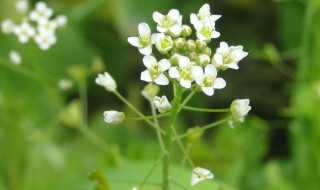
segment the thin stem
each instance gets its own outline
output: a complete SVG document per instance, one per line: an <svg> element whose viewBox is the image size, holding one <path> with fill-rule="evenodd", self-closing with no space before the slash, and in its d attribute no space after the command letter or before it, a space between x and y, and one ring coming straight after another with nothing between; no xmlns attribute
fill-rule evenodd
<svg viewBox="0 0 320 190"><path fill-rule="evenodd" d="M5 59L1 57L0 58L0 64L26 77L36 80L38 78L36 74L32 71L21 66L15 65L6 59Z"/></svg>
<svg viewBox="0 0 320 190"><path fill-rule="evenodd" d="M144 118L138 117L127 117L124 119L129 120L142 120L147 119L162 118L170 115L168 114L170 113L164 113L162 114L153 115L149 116L145 116Z"/></svg>
<svg viewBox="0 0 320 190"><path fill-rule="evenodd" d="M144 114L143 114L138 110L128 101L117 91L114 91L114 94L123 102L138 115L146 122L152 127L156 129L156 130L162 132L160 133L165 134L164 130L158 127L152 122L149 119L145 118Z"/></svg>
<svg viewBox="0 0 320 190"><path fill-rule="evenodd" d="M182 106L181 105L182 109L193 111L202 112L229 112L230 110L229 108L223 109L213 109L199 108L187 106Z"/></svg>
<svg viewBox="0 0 320 190"><path fill-rule="evenodd" d="M87 111L88 107L87 94L87 88L86 84L80 84L79 87L79 95L81 100L82 110L83 122L87 127L88 123L88 118Z"/></svg>
<svg viewBox="0 0 320 190"><path fill-rule="evenodd" d="M184 100L181 104L179 108L179 112L180 112L183 106L184 106L188 103L195 93L195 91L191 91L189 94Z"/></svg>
<svg viewBox="0 0 320 190"><path fill-rule="evenodd" d="M164 148L163 138L162 137L160 131L156 130L158 131L156 131L159 143L162 151L164 152L165 149ZM152 111L153 116L156 116L157 116L155 107L152 102L153 101L148 101L150 102L150 106ZM160 128L158 120L156 117L154 117L154 122L157 128Z"/></svg>
<svg viewBox="0 0 320 190"><path fill-rule="evenodd" d="M141 183L140 182L139 189L142 189L143 185L146 184L147 181L152 174L156 168L160 163L160 162L164 156L164 152L163 152L158 159L154 164L151 169Z"/></svg>
<svg viewBox="0 0 320 190"><path fill-rule="evenodd" d="M181 141L178 137L177 133L174 127L172 130L174 135L177 140L178 144L184 155L187 160L192 168L195 168L195 166L188 154Z"/></svg>
<svg viewBox="0 0 320 190"><path fill-rule="evenodd" d="M188 189L176 181L172 179L171 182L181 189L185 190L189 190Z"/></svg>

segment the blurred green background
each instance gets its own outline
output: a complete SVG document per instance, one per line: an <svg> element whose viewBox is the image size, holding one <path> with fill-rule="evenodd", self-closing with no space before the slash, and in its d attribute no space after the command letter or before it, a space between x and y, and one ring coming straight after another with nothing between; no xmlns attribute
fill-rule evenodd
<svg viewBox="0 0 320 190"><path fill-rule="evenodd" d="M216 23L216 29L222 35L210 43L210 48L215 49L222 40L231 45L242 45L249 54L240 64L240 70L224 72L220 74L227 82L227 88L215 92L214 97L207 97L201 93L195 96L190 105L211 108L226 108L235 98L249 98L252 109L245 122L232 129L227 126L220 126L209 131L191 147L191 157L197 165L210 169L214 174L216 180L233 189L270 189L275 190L320 189L320 10L320 0L215 0L211 1L191 0L47 0L47 4L55 11L55 15L63 14L68 17L68 25L57 33L58 41L49 51L40 51L34 43L20 44L14 35L0 34L0 190L70 190L93 189L95 182L90 181L87 174L92 171L98 171L110 177L111 188L117 190L128 189L128 186L119 186L118 179L133 179L145 176L151 163L157 159L160 148L157 142L155 133L142 122L125 122L119 126L110 126L103 122L103 110L122 110L129 115L134 115L118 99L94 83L96 75L106 70L116 79L119 91L148 115L148 106L140 94L145 82L139 81L140 73L144 68L141 57L136 48L127 43L128 37L137 35L137 27L140 22L147 22L155 33L156 25L152 19L152 12L157 11L165 14L172 8L178 9L183 16L183 23L189 24L189 13L196 13L204 3L209 3L213 14L223 15ZM196 125L203 125L220 118L219 114L194 113L185 111L179 119L179 132ZM22 16L14 10L14 0L0 0L0 22L9 17L18 22ZM15 50L21 54L22 66L14 66L6 61L10 50ZM62 78L72 79L75 85L69 90L60 90L57 83ZM87 119L83 119L80 111L86 104L82 101L87 99ZM173 155L173 163L179 163L181 153L177 147L177 151ZM88 122L89 129L81 127L82 119ZM165 94L170 88L164 88L161 92ZM38 62L41 68L35 67L34 62ZM33 4L37 1L29 1Z"/></svg>

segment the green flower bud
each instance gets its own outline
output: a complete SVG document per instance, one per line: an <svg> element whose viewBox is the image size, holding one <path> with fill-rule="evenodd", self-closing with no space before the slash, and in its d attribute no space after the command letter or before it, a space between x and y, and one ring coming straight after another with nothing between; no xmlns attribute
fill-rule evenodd
<svg viewBox="0 0 320 190"><path fill-rule="evenodd" d="M185 37L187 37L191 35L192 34L192 30L190 26L186 25L182 25L181 35Z"/></svg>
<svg viewBox="0 0 320 190"><path fill-rule="evenodd" d="M189 57L191 61L196 61L196 60L198 56L199 55L195 52L189 52L188 54L188 58Z"/></svg>
<svg viewBox="0 0 320 190"><path fill-rule="evenodd" d="M203 67L207 66L210 62L210 58L209 56L205 54L200 54L202 55L198 55L196 59L196 64Z"/></svg>
<svg viewBox="0 0 320 190"><path fill-rule="evenodd" d="M196 126L197 127L189 128L187 131L188 136L187 137L187 142L191 144L193 144L197 139L201 138L204 132L200 127Z"/></svg>
<svg viewBox="0 0 320 190"><path fill-rule="evenodd" d="M206 42L202 40L198 39L196 41L196 45L197 49L201 51L202 50L204 50L207 46Z"/></svg>
<svg viewBox="0 0 320 190"><path fill-rule="evenodd" d="M174 66L178 66L179 64L179 59L180 55L181 54L175 53L171 56L170 60L169 60L173 67Z"/></svg>
<svg viewBox="0 0 320 190"><path fill-rule="evenodd" d="M195 41L190 39L190 41L189 39L186 43L186 46L187 50L191 51L195 51L196 49L196 45Z"/></svg>
<svg viewBox="0 0 320 190"><path fill-rule="evenodd" d="M203 49L202 52L202 53L207 55L210 56L211 56L212 52L211 48L207 47Z"/></svg>
<svg viewBox="0 0 320 190"><path fill-rule="evenodd" d="M146 99L150 101L154 99L153 98L159 93L160 88L159 86L154 84L155 83L150 83L146 85L141 93Z"/></svg>
<svg viewBox="0 0 320 190"><path fill-rule="evenodd" d="M178 38L174 40L174 42L173 47L179 49L183 48L185 46L186 42L185 38Z"/></svg>

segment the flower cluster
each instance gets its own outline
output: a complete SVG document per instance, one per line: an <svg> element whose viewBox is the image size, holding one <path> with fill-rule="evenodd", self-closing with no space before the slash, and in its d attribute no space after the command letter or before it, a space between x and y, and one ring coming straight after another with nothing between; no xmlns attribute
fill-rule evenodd
<svg viewBox="0 0 320 190"><path fill-rule="evenodd" d="M28 13L28 2L25 0L18 0L16 3L16 10L22 13L26 13L22 20L19 24L15 24L11 19L7 19L2 22L1 25L2 32L6 34L12 34L16 35L20 43L27 43L30 39L34 40L41 50L48 50L51 46L57 42L56 33L57 29L65 26L67 22L67 17L63 15L59 15L52 19L54 13L52 9L47 6L45 2L40 1L35 4L35 8Z"/></svg>
<svg viewBox="0 0 320 190"><path fill-rule="evenodd" d="M157 33L152 33L148 24L143 22L138 25L139 37L129 37L128 42L132 45L138 48L139 52L144 55L143 63L147 69L141 73L141 80L159 85L168 85L170 81L177 81L183 88L190 89L190 88L202 90L207 96L212 96L215 89L221 89L225 87L226 83L224 79L217 77L218 71L225 70L229 68L234 69L238 69L238 62L247 55L242 46L230 46L225 42L221 42L214 55L212 57L212 50L208 47L208 43L213 39L217 38L221 35L215 28L215 23L222 15L212 15L210 12L210 6L206 4L202 6L197 14L193 13L190 16L190 22L196 31L196 40L190 39L186 39L192 35L192 28L188 25L182 24L182 16L178 10L174 9L170 10L166 16L158 12L153 12L153 19L157 25ZM153 52L154 46L159 53L168 56L158 61Z"/></svg>

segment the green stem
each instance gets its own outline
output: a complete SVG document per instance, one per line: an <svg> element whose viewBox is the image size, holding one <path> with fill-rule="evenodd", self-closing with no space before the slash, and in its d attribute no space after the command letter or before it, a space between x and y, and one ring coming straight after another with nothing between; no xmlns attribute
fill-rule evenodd
<svg viewBox="0 0 320 190"><path fill-rule="evenodd" d="M165 113L161 114L148 116L143 117L145 118L137 117L127 117L124 119L129 120L138 120L151 119L160 118L164 117L169 116L169 113Z"/></svg>
<svg viewBox="0 0 320 190"><path fill-rule="evenodd" d="M164 130L158 127L145 116L138 110L128 101L117 91L114 91L114 94L123 102L138 115L146 122L152 127L156 129L156 130L162 132L160 133L165 134Z"/></svg>
<svg viewBox="0 0 320 190"><path fill-rule="evenodd" d="M88 126L88 120L87 111L88 107L87 94L87 89L86 84L80 84L79 87L79 95L81 100L82 110L83 121L84 125Z"/></svg>
<svg viewBox="0 0 320 190"><path fill-rule="evenodd" d="M169 173L169 166L170 158L169 160L170 155L171 141L172 131L173 131L177 115L178 115L179 111L181 98L183 90L181 86L179 85L175 85L175 96L172 102L172 109L170 113L169 123L167 129L166 128L165 145L165 153L163 161L163 190L169 190L169 184L170 180Z"/></svg>
<svg viewBox="0 0 320 190"><path fill-rule="evenodd" d="M26 77L36 80L38 78L36 74L32 71L25 68L21 66L15 65L9 61L1 57L0 58L0 64Z"/></svg>
<svg viewBox="0 0 320 190"><path fill-rule="evenodd" d="M229 108L225 109L211 109L199 108L187 106L181 106L183 109L192 111L205 112L229 112L230 110Z"/></svg>
<svg viewBox="0 0 320 190"><path fill-rule="evenodd" d="M195 91L191 91L189 94L184 100L181 104L179 108L179 112L180 112L183 106L184 106L188 103L195 93Z"/></svg>
<svg viewBox="0 0 320 190"><path fill-rule="evenodd" d="M154 164L151 169L143 180L140 184L138 189L142 189L143 185L146 184L147 181L152 174L156 168L160 163L160 162L162 159L164 155L164 152L163 152L156 162Z"/></svg>
<svg viewBox="0 0 320 190"><path fill-rule="evenodd" d="M182 143L179 138L177 138L178 136L176 131L174 127L172 130L174 135L177 140L178 144L184 155L187 160L192 168L195 168L195 166L188 154Z"/></svg>
<svg viewBox="0 0 320 190"><path fill-rule="evenodd" d="M160 132L161 131L156 130L158 131L156 131L159 143L162 151L164 151L164 145L162 136ZM157 116L155 107L152 102L153 101L148 101L150 102L150 106L152 111L153 116L156 116ZM154 117L154 122L157 128L160 128L158 120L156 117Z"/></svg>

